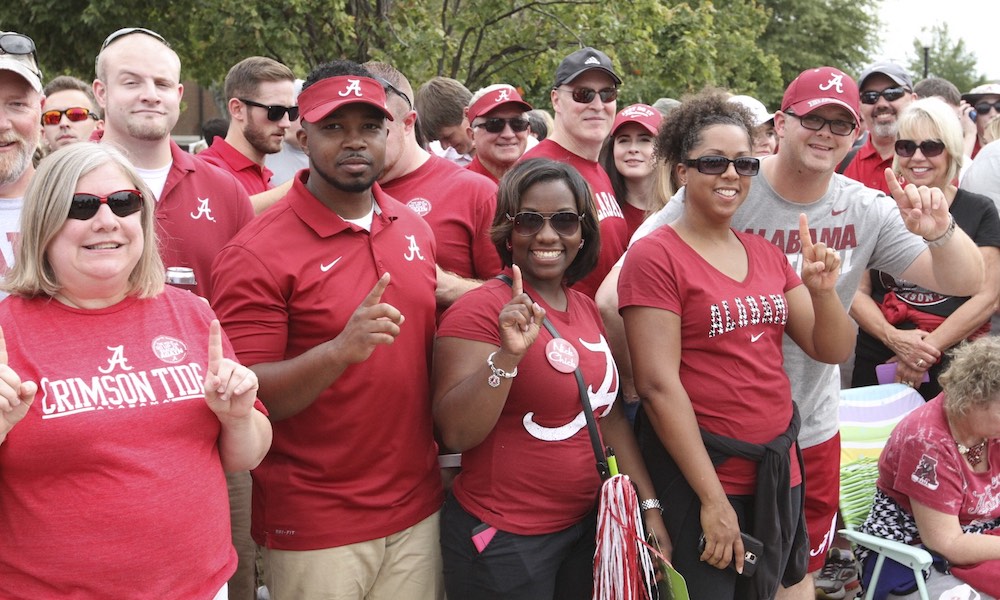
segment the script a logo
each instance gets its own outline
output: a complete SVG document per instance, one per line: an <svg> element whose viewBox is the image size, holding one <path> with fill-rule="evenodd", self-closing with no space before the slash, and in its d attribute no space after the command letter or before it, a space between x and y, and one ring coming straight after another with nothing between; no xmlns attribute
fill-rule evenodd
<svg viewBox="0 0 1000 600"><path fill-rule="evenodd" d="M844 94L842 82L844 77L843 73L831 73L831 77L826 83L819 86L819 90L827 91L835 87L837 94Z"/></svg>
<svg viewBox="0 0 1000 600"><path fill-rule="evenodd" d="M363 97L359 79L354 79L348 78L348 86L342 91L338 92L338 96L345 97L353 93L357 97Z"/></svg>

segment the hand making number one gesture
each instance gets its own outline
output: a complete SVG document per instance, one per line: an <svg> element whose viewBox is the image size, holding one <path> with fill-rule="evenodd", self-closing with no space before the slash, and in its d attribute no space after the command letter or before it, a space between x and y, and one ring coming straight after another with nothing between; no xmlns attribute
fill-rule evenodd
<svg viewBox="0 0 1000 600"><path fill-rule="evenodd" d="M0 443L4 440L7 434L28 412L37 392L37 383L30 381L22 382L18 374L11 369L8 364L8 354L2 328L0 328Z"/></svg>
<svg viewBox="0 0 1000 600"><path fill-rule="evenodd" d="M256 374L250 369L230 359L224 358L221 327L218 320L213 320L210 325L208 351L208 365L204 383L206 404L220 418L239 419L249 416L254 409L258 382Z"/></svg>
<svg viewBox="0 0 1000 600"><path fill-rule="evenodd" d="M517 265L513 265L512 270L511 300L501 308L498 320L502 352L518 357L523 356L538 337L545 314L545 310L531 299L524 291L520 269Z"/></svg>
<svg viewBox="0 0 1000 600"><path fill-rule="evenodd" d="M934 240L943 236L947 231L950 225L950 217L949 204L942 191L935 187L931 188L924 186L918 187L909 183L904 189L900 184L896 176L890 168L886 168L884 173L889 190L899 209L905 225L910 232L921 236L926 240Z"/></svg>
<svg viewBox="0 0 1000 600"><path fill-rule="evenodd" d="M834 288L839 275L841 262L839 253L822 242L814 243L811 236L806 215L804 213L799 215L800 240L802 248L803 262L801 272L801 279L810 291L827 291Z"/></svg>

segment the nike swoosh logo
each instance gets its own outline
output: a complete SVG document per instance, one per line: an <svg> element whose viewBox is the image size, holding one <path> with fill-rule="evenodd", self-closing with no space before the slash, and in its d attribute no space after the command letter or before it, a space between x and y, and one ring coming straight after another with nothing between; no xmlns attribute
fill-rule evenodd
<svg viewBox="0 0 1000 600"><path fill-rule="evenodd" d="M342 257L338 257L337 259L330 263L324 265L322 263L320 267L322 272L327 272L340 261Z"/></svg>
<svg viewBox="0 0 1000 600"><path fill-rule="evenodd" d="M831 216L838 216L846 212L847 210L846 208L841 210L837 210L835 209L831 210Z"/></svg>
<svg viewBox="0 0 1000 600"><path fill-rule="evenodd" d="M763 332L753 335L751 335L751 343L754 343L760 339L760 338L763 334Z"/></svg>

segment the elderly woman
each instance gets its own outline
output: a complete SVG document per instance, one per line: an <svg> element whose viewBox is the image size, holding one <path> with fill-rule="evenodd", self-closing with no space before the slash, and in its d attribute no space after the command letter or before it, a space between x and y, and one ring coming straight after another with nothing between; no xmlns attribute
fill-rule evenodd
<svg viewBox="0 0 1000 600"><path fill-rule="evenodd" d="M953 349L950 365L940 377L943 393L906 416L894 429L880 457L878 487L871 513L860 530L882 537L915 544L920 543L944 557L951 565L951 575L933 569L927 583L931 598L977 598L972 594L947 596L943 593L969 583L982 594L1000 596L1000 535L1000 492L996 483L1000 480L1000 338L987 336ZM859 559L874 564L875 555L863 556Z"/></svg>
<svg viewBox="0 0 1000 600"><path fill-rule="evenodd" d="M492 237L512 285L495 279L466 294L443 315L434 352L434 416L446 446L463 454L462 469L443 508L441 540L446 591L449 598L550 600L592 597L595 544L595 504L601 484L583 410L580 386L584 387L604 442L614 448L621 471L631 477L642 500L646 525L664 543L667 538L654 492L618 397L619 379L594 300L568 287L594 269L600 247L598 220L587 183L573 167L541 158L517 163L500 182ZM549 320L561 336L557 340L542 324Z"/></svg>
<svg viewBox="0 0 1000 600"><path fill-rule="evenodd" d="M956 297L938 293L875 270L863 278L851 309L851 314L859 325L852 385L856 387L879 383L877 368L885 362L895 366L895 380L916 387L927 400L941 393L937 378L945 364L945 351L963 340L973 339L987 332L1000 294L1000 219L992 199L955 187L954 181L961 166L963 151L962 130L953 109L937 98L926 98L913 103L900 114L894 171L909 183L940 189L948 203L952 222L976 242L984 261L985 279L978 293L970 297Z"/></svg>
<svg viewBox="0 0 1000 600"><path fill-rule="evenodd" d="M270 445L271 427L256 398L257 382L253 372L239 365L208 305L190 292L164 286L164 270L156 249L153 195L121 154L105 145L73 144L57 151L43 160L25 196L18 258L3 287L11 294L0 306L0 440L0 575L4 598L125 598L142 591L143 597L209 599L226 597L226 584L238 561L230 537L228 499L224 471L250 470L261 460Z"/></svg>

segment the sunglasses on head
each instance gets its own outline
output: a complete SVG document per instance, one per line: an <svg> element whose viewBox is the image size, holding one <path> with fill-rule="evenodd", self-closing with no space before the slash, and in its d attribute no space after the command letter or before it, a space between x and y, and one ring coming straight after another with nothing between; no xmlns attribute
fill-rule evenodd
<svg viewBox="0 0 1000 600"><path fill-rule="evenodd" d="M17 55L27 55L34 54L36 49L33 40L25 35L14 33L5 33L0 36L0 51L6 54Z"/></svg>
<svg viewBox="0 0 1000 600"><path fill-rule="evenodd" d="M267 105L246 99L238 98L239 101L249 106L263 108L267 110L267 118L269 121L276 122L280 121L287 111L289 121L295 121L299 116L299 107L295 106Z"/></svg>
<svg viewBox="0 0 1000 600"><path fill-rule="evenodd" d="M68 219L89 220L96 215L102 204L107 204L112 213L119 217L126 217L140 210L143 204L143 198L140 191L132 189L133 190L120 190L104 196L85 193L74 193L68 214Z"/></svg>
<svg viewBox="0 0 1000 600"><path fill-rule="evenodd" d="M159 34L149 29L138 27L129 27L117 30L108 36L103 43L101 49L105 49L112 43L118 39L132 34L139 33L152 37L170 48L170 44Z"/></svg>
<svg viewBox="0 0 1000 600"><path fill-rule="evenodd" d="M379 76L374 76L374 79L379 82L387 93L389 92L393 93L404 100L407 104L408 110L412 110L413 108L412 102L408 96L387 80Z"/></svg>
<svg viewBox="0 0 1000 600"><path fill-rule="evenodd" d="M547 220L552 228L559 236L564 237L575 235L579 230L584 216L576 213L567 211L545 214L528 211L522 211L513 216L506 214L506 218L513 222L513 231L522 236L529 236L537 234L543 227Z"/></svg>
<svg viewBox="0 0 1000 600"><path fill-rule="evenodd" d="M919 144L912 140L904 140L902 139L895 142L895 153L901 157L908 158L913 156L918 148L924 156L928 158L940 155L945 149L945 143L935 140L925 140L919 143Z"/></svg>
<svg viewBox="0 0 1000 600"><path fill-rule="evenodd" d="M84 121L89 118L96 120L99 118L88 109L83 107L74 107L61 110L50 110L42 113L42 125L59 125L64 114L70 122L77 122Z"/></svg>
<svg viewBox="0 0 1000 600"><path fill-rule="evenodd" d="M488 133L495 134L503 132L508 123L512 131L518 133L526 131L529 127L529 121L523 117L501 118L487 118L483 121L472 126L475 128L484 128Z"/></svg>
<svg viewBox="0 0 1000 600"><path fill-rule="evenodd" d="M749 157L739 157L733 160L723 156L710 155L701 157L694 159L684 159L683 163L688 166L692 166L696 167L697 171L703 174L714 175L719 175L725 173L728 169L731 163L734 167L737 174L743 176L755 176L759 173L760 163L759 158Z"/></svg>
<svg viewBox="0 0 1000 600"><path fill-rule="evenodd" d="M978 114L984 114L988 113L991 109L999 113L1000 113L1000 101L994 102L992 103L984 101L976 104L974 108Z"/></svg>
<svg viewBox="0 0 1000 600"><path fill-rule="evenodd" d="M892 102L901 98L908 92L904 87L892 87L879 91L869 91L861 92L860 99L862 103L871 105L876 103L880 97L884 97L887 101Z"/></svg>
<svg viewBox="0 0 1000 600"><path fill-rule="evenodd" d="M588 104L592 102L595 97L599 95L603 103L607 103L616 100L618 96L618 89L613 87L604 88L600 90L595 90L591 88L582 87L570 89L572 98L575 102L583 104Z"/></svg>

